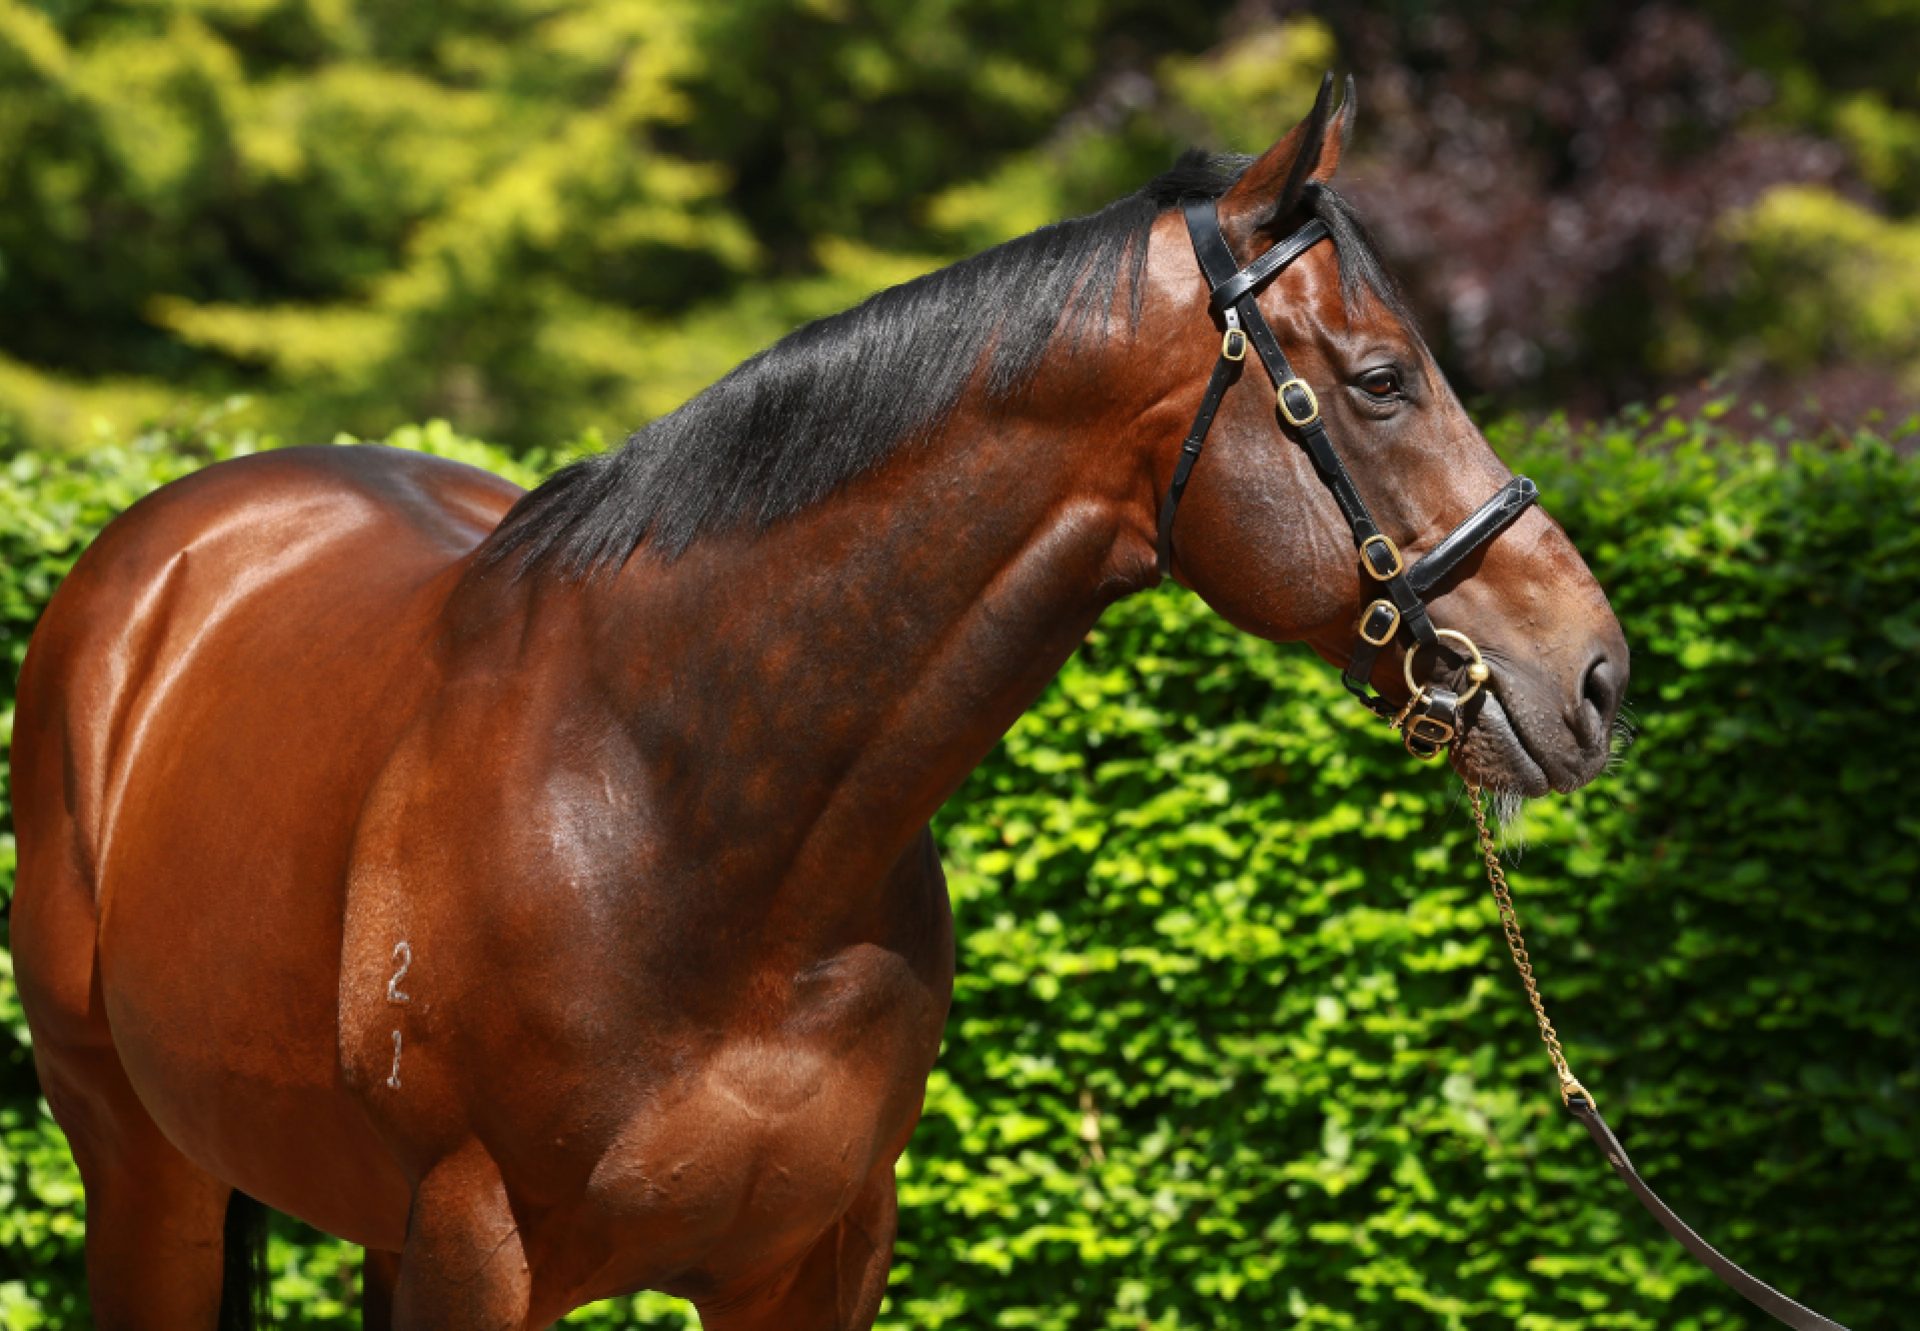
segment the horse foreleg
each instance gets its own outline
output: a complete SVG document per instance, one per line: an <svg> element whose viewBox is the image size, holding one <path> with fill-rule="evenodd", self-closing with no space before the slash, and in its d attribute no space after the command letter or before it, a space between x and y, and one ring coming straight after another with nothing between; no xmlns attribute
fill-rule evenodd
<svg viewBox="0 0 1920 1331"><path fill-rule="evenodd" d="M531 1275L518 1226L496 1164L476 1142L437 1163L415 1190L393 1303L392 1331L435 1331L456 1327L466 1331L523 1331L530 1321Z"/></svg>
<svg viewBox="0 0 1920 1331"><path fill-rule="evenodd" d="M884 1297L897 1227L897 1192L890 1161L872 1176L844 1216L827 1231L794 1269L773 1286L738 1304L699 1307L703 1331L870 1331Z"/></svg>

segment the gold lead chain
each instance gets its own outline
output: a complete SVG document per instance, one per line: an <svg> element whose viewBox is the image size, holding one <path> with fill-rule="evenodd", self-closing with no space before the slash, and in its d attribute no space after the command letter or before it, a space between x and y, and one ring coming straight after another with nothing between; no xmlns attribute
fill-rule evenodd
<svg viewBox="0 0 1920 1331"><path fill-rule="evenodd" d="M1555 1029L1540 996L1528 951L1494 838L1488 826L1481 789L1476 785L1469 785L1472 813L1488 878L1508 947L1534 1013L1542 1039L1559 1079L1563 1104L1576 1094L1590 1105L1596 1104L1593 1097L1571 1072Z"/></svg>

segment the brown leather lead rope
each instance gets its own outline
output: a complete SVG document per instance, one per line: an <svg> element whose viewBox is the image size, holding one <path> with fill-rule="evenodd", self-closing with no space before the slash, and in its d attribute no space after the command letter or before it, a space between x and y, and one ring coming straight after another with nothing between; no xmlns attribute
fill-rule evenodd
<svg viewBox="0 0 1920 1331"><path fill-rule="evenodd" d="M1848 1331L1845 1327L1798 1303L1743 1270L1708 1243L1667 1206L1635 1170L1628 1155L1602 1117L1593 1096L1570 1072L1557 1034L1540 998L1530 959L1493 836L1489 830L1480 787L1469 785L1472 813L1477 828L1480 847L1505 937L1560 1083L1561 1099L1584 1127L1616 1173L1652 1215L1689 1253L1726 1285L1782 1323L1799 1331Z"/></svg>

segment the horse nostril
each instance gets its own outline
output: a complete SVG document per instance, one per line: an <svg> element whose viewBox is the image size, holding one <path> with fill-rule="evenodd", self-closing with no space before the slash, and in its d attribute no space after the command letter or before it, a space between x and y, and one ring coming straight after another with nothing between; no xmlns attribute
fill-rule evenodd
<svg viewBox="0 0 1920 1331"><path fill-rule="evenodd" d="M1605 740L1608 736L1621 699L1624 686L1624 673L1603 651L1590 663L1582 679L1575 729L1583 743L1590 746Z"/></svg>

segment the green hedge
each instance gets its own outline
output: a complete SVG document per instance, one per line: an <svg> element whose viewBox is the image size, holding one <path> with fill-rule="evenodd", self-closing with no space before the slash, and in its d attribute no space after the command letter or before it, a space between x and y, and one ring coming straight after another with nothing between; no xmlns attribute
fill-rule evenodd
<svg viewBox="0 0 1920 1331"><path fill-rule="evenodd" d="M1409 762L1306 653L1237 636L1185 595L1164 591L1122 604L939 818L957 909L961 968L947 1044L901 1178L905 1208L889 1326L1061 1328L1737 1328L1758 1322L1687 1261L1612 1179L1564 1113L1495 929L1456 781ZM1507 428L1495 443L1533 475L1611 593L1632 644L1638 741L1618 770L1583 795L1534 805L1515 881L1546 990L1574 1062L1657 1187L1735 1257L1856 1328L1915 1324L1896 1309L1920 1266L1920 756L1920 464L1868 439L1814 449L1742 442L1726 425L1637 419L1597 431ZM80 1202L61 1143L38 1103L12 987L0 981L0 1325L78 1325ZM0 647L16 665L36 609L90 532L138 492L235 446L151 439L80 459L13 458L0 481ZM347 1325L350 1255L287 1224L275 1238L285 1325ZM684 1314L655 1298L583 1311L581 1325L683 1325ZM433 427L396 441L514 465Z"/></svg>

